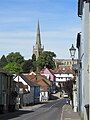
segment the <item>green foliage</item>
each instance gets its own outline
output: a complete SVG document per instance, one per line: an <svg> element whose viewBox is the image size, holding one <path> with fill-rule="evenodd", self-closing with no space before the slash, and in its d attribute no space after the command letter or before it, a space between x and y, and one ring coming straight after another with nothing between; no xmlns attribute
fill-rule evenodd
<svg viewBox="0 0 90 120"><path fill-rule="evenodd" d="M8 54L6 58L8 62L16 62L18 64L22 64L24 61L23 55L22 57L21 54L18 52L12 53L14 52L10 53L9 56Z"/></svg>
<svg viewBox="0 0 90 120"><path fill-rule="evenodd" d="M34 53L32 56L32 61L36 61L36 55Z"/></svg>
<svg viewBox="0 0 90 120"><path fill-rule="evenodd" d="M20 54L19 52L15 52L14 54L13 52L9 54L6 56L6 59L4 55L1 57L0 63L0 67L9 72L13 73L22 72L22 65L24 61L24 59Z"/></svg>
<svg viewBox="0 0 90 120"><path fill-rule="evenodd" d="M27 72L26 73L30 72L30 70L31 70L33 65L32 64L32 60L28 59L30 60L25 60L23 66L22 65L23 72Z"/></svg>
<svg viewBox="0 0 90 120"><path fill-rule="evenodd" d="M37 65L36 59L36 55L34 53L32 56L32 71L36 71Z"/></svg>
<svg viewBox="0 0 90 120"><path fill-rule="evenodd" d="M30 72L30 70L36 71L37 67L40 69L44 68L45 66L50 69L53 69L55 67L55 63L54 62L53 57L57 57L56 56L54 52L46 51L44 51L40 56L36 62L36 58L35 54L32 55L32 59L26 60L25 61L23 56L20 56L22 55L18 52L12 53L14 52L12 52L5 57L4 54L2 57L0 61L0 67L3 68L3 69L8 71L12 73L27 72L25 73Z"/></svg>
<svg viewBox="0 0 90 120"><path fill-rule="evenodd" d="M4 54L1 58L0 63L0 67L2 68L7 64L7 60Z"/></svg>
<svg viewBox="0 0 90 120"><path fill-rule="evenodd" d="M33 61L32 64L32 71L36 71L37 66L37 62L35 61Z"/></svg>
<svg viewBox="0 0 90 120"><path fill-rule="evenodd" d="M45 67L45 66L50 69L54 69L55 68L55 64L53 58L54 57L56 57L56 54L53 52L48 51L44 51L40 56L37 61L37 65L39 69L41 69Z"/></svg>
<svg viewBox="0 0 90 120"><path fill-rule="evenodd" d="M13 74L20 72L22 72L22 69L20 65L15 62L9 62L3 69Z"/></svg>

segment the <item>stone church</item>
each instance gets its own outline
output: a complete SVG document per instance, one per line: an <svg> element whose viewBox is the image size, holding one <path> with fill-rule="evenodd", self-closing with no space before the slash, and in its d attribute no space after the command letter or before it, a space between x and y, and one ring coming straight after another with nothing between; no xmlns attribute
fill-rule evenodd
<svg viewBox="0 0 90 120"><path fill-rule="evenodd" d="M41 38L40 29L39 20L37 26L36 38L36 42L34 47L33 45L33 54L37 55L36 56L36 61L40 55L44 50L44 46L42 46L41 42ZM56 67L65 66L65 67L68 66L72 67L73 64L77 64L77 58L76 60L75 58L73 62L71 59L54 59Z"/></svg>
<svg viewBox="0 0 90 120"><path fill-rule="evenodd" d="M38 22L37 30L36 37L36 42L34 47L33 45L33 54L37 55L36 56L36 61L40 55L44 50L44 45L42 48L41 39L40 31L39 20Z"/></svg>

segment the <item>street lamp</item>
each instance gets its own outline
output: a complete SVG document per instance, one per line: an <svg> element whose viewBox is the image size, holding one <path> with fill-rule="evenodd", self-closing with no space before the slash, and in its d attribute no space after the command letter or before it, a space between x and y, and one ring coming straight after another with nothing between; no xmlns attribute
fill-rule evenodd
<svg viewBox="0 0 90 120"><path fill-rule="evenodd" d="M72 99L72 103L74 110L75 113L77 110L77 89L76 80L74 80L72 84L73 84L72 98L71 101ZM76 49L75 50L73 43L70 49L69 49L72 60L72 63L74 61ZM72 69L74 70L74 62L72 65Z"/></svg>
<svg viewBox="0 0 90 120"><path fill-rule="evenodd" d="M72 60L74 59L76 50L73 45L73 43L70 49L69 49Z"/></svg>

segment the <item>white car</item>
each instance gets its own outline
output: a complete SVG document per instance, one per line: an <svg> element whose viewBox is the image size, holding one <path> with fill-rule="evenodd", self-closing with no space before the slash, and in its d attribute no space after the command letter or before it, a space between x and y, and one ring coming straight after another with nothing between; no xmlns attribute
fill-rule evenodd
<svg viewBox="0 0 90 120"><path fill-rule="evenodd" d="M68 98L68 94L66 93L64 93L63 97L66 98Z"/></svg>

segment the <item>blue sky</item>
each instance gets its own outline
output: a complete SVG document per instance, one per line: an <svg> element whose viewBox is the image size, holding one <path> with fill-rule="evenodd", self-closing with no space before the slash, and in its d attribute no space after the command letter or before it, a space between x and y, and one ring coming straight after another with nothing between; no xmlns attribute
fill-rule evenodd
<svg viewBox="0 0 90 120"><path fill-rule="evenodd" d="M48 51L54 51L57 56L57 58L70 58L69 49L70 48L72 44L76 45L76 38L77 32L80 32L80 18L78 18L77 13L77 0L0 0L0 56L9 54L11 52L20 52L23 57L24 55L25 59L27 59L31 58L32 55L33 45L35 45L36 36L36 32L38 19L39 19L40 24L41 36L41 40L43 46L44 44L44 49Z"/></svg>

